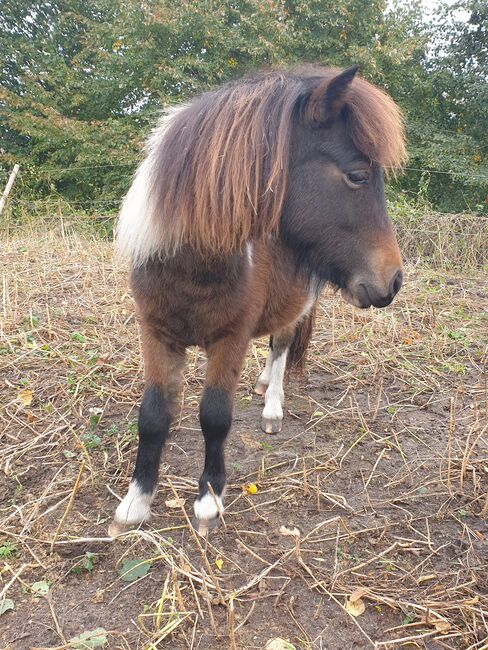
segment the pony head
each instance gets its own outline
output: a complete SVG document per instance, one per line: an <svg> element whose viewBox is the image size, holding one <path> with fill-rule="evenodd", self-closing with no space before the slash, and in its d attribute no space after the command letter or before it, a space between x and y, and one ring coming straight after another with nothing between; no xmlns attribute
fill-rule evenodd
<svg viewBox="0 0 488 650"><path fill-rule="evenodd" d="M140 167L122 207L117 232L119 248L130 257L134 267L154 256L169 257L185 246L202 254L224 256L245 249L246 243L278 236L293 252L298 263L314 275L341 288L345 298L359 307L387 305L401 286L402 279L400 255L384 201L383 171L400 167L405 159L404 131L400 111L388 95L356 75L357 67L341 70L311 67L303 69L265 72L230 83L204 94L164 118L147 143L147 157Z"/></svg>
<svg viewBox="0 0 488 650"><path fill-rule="evenodd" d="M331 70L324 71L322 77L308 78L309 88L303 93L294 116L294 126L291 137L288 179L280 226L281 237L293 251L300 263L316 275L340 288L345 299L358 307L383 307L390 303L402 284L401 256L387 211L384 193L383 169L393 169L401 165L405 157L403 125L398 108L386 94L365 81L356 77L357 65L342 72Z"/></svg>

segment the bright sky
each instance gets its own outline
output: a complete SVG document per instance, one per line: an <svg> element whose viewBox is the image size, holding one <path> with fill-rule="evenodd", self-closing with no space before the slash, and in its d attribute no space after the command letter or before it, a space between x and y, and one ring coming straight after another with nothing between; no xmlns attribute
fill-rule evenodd
<svg viewBox="0 0 488 650"><path fill-rule="evenodd" d="M420 0L423 8L423 12L426 17L431 17L435 19L437 10L442 3L438 0ZM458 11L456 17L461 20L465 20L469 17L469 13L464 11ZM449 5L455 4L456 0L446 0Z"/></svg>

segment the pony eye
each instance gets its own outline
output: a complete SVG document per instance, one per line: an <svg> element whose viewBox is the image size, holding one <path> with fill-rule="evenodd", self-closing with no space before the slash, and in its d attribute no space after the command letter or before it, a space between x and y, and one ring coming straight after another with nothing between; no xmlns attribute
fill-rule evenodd
<svg viewBox="0 0 488 650"><path fill-rule="evenodd" d="M369 171L365 170L355 171L349 172L345 174L346 182L350 185L357 187L368 184L370 177Z"/></svg>

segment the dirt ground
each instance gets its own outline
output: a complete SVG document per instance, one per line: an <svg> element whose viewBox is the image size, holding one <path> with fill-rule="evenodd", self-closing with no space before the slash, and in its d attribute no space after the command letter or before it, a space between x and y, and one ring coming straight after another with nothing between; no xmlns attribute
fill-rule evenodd
<svg viewBox="0 0 488 650"><path fill-rule="evenodd" d="M143 389L136 323L123 268L112 258L111 245L72 235L42 234L0 242L3 284L0 348L1 385L0 441L0 647L6 650L35 648L216 649L262 650L274 638L276 649L449 648L488 649L488 389L488 278L480 271L444 272L408 266L404 288L391 308L358 312L329 292L322 299L306 377L287 383L284 432L270 436L259 429L262 399L251 392L266 353L266 341L257 341L250 349L235 402L234 425L227 446L228 486L225 521L206 541L198 537L188 523L203 461L203 446L196 413L205 373L203 354L192 350L189 355L180 415L165 454L152 522L112 542L106 530L117 504L126 491L135 455L137 406ZM139 561L134 576L126 575L129 560ZM98 636L72 640L99 627Z"/></svg>

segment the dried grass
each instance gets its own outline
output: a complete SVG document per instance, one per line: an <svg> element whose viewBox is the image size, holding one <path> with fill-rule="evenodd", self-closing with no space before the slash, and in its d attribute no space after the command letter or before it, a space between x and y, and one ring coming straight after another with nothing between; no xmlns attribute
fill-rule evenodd
<svg viewBox="0 0 488 650"><path fill-rule="evenodd" d="M0 544L14 543L18 551L3 559L0 605L6 596L15 600L15 609L2 615L1 646L10 649L34 647L67 648L70 636L94 628L94 614L109 632L111 648L206 648L261 648L271 636L288 636L298 648L327 648L335 637L339 647L398 647L487 649L488 629L486 522L488 503L487 279L479 273L480 255L472 256L473 267L455 275L444 270L457 266L443 257L441 269L409 266L404 289L392 309L357 312L329 293L323 297L311 350L308 382L287 387L286 431L274 438L249 429L250 412L258 424L259 400L252 402L249 394L265 352L265 342L256 342L247 360L237 397L234 429L229 445L230 478L225 527L203 542L193 534L186 515L196 494L201 454L196 411L204 375L203 355L193 351L186 371L178 431L168 452L152 523L113 542L104 535L117 498L126 490L134 452L136 406L141 394L142 374L132 302L126 288L123 269L113 257L110 244L75 234L65 223L62 230L17 232L0 243L3 263L0 341L1 387ZM115 570L125 558L136 556L152 563L153 571L133 583L121 583ZM88 550L98 555L92 573L75 577L70 570ZM32 582L43 579L50 583L50 599L41 602L31 595ZM355 619L345 606L352 595L366 602L366 612ZM300 529L299 537L279 534L281 524ZM164 500L182 498L182 510L164 508ZM258 485L258 495L248 495L240 486L251 481ZM39 624L33 628L27 623L33 612Z"/></svg>
<svg viewBox="0 0 488 650"><path fill-rule="evenodd" d="M455 214L440 214L427 209L423 211L412 211L401 216L395 220L395 225L402 252L407 260L435 269L442 269L446 270L471 268L487 270L488 264L488 216L467 213Z"/></svg>

